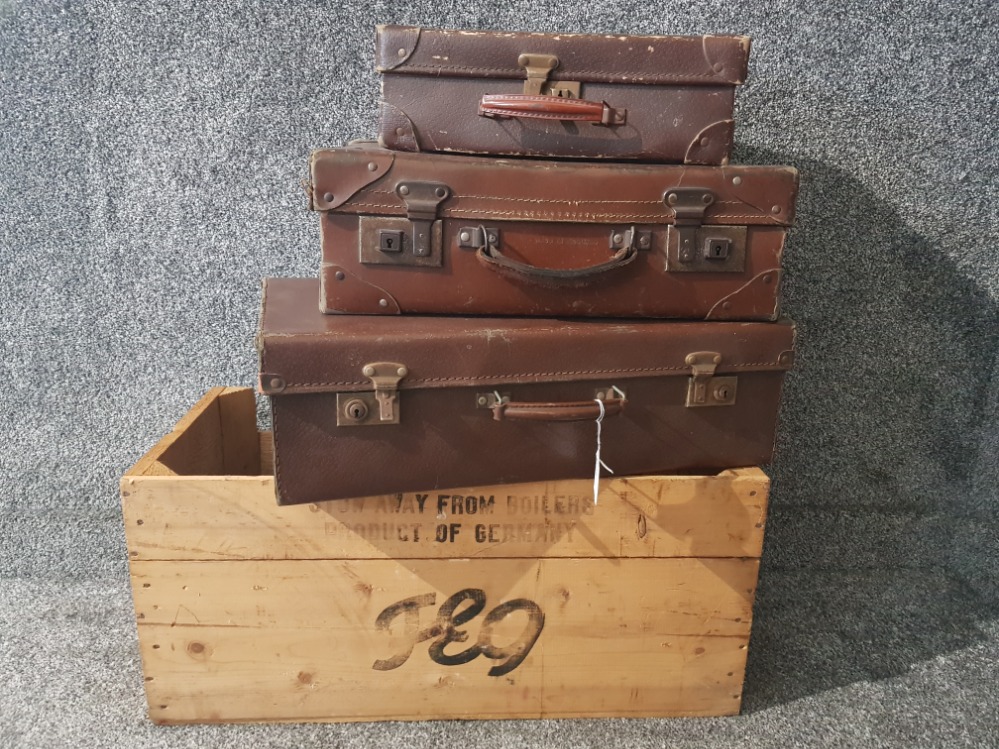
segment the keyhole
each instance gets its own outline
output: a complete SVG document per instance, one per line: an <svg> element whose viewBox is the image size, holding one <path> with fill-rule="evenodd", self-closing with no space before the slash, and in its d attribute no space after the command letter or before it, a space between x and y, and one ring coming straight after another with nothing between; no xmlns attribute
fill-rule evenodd
<svg viewBox="0 0 999 749"><path fill-rule="evenodd" d="M392 249L393 247L393 240L389 238L390 239L386 239L386 244L388 249Z"/></svg>
<svg viewBox="0 0 999 749"><path fill-rule="evenodd" d="M369 411L367 404L357 398L346 403L344 409L345 415L352 420L357 421L363 420L367 416Z"/></svg>

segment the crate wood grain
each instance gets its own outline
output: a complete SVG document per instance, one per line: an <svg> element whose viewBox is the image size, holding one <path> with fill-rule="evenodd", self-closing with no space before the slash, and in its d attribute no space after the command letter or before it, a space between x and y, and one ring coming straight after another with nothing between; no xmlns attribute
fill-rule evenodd
<svg viewBox="0 0 999 749"><path fill-rule="evenodd" d="M209 392L120 482L149 715L156 723L485 718L725 715L739 710L770 482L758 468L738 469L711 476L666 476L603 480L594 506L591 480L568 481L446 490L281 507L275 503L270 435L257 433L253 392L243 388L218 388Z"/></svg>

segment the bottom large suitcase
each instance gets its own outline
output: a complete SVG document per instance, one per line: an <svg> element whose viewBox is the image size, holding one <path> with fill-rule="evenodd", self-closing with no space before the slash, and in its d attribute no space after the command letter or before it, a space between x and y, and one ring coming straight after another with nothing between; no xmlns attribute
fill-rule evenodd
<svg viewBox="0 0 999 749"><path fill-rule="evenodd" d="M322 315L317 308L318 282L310 279L270 279L265 282L259 337L261 391L271 397L278 502L292 504L407 491L593 476L597 452L605 465L617 474L720 469L768 462L772 456L781 383L793 359L792 323L669 322L650 320L573 320L529 318L382 317Z"/></svg>

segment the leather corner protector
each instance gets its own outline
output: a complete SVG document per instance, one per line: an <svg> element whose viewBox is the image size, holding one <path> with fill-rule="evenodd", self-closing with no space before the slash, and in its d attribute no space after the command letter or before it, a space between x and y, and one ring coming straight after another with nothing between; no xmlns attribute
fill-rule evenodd
<svg viewBox="0 0 999 749"><path fill-rule="evenodd" d="M340 265L323 265L322 288L323 292L323 312L327 314L362 314L395 315L401 314L401 308L396 299L387 291L350 273Z"/></svg>
<svg viewBox="0 0 999 749"><path fill-rule="evenodd" d="M412 152L420 151L412 121L403 110L385 101L380 101L379 144L384 147L394 150Z"/></svg>
<svg viewBox="0 0 999 749"><path fill-rule="evenodd" d="M380 73L394 70L408 61L415 51L419 41L422 29L419 27L391 25L383 25L376 28L377 41L376 46L376 70Z"/></svg>
<svg viewBox="0 0 999 749"><path fill-rule="evenodd" d="M781 268L772 268L760 272L733 292L719 299L705 315L704 319L717 321L750 319L774 321L778 318L779 308L779 291L781 276ZM739 306L738 297L751 291L750 304L746 306ZM764 295L758 288L762 286L768 286L773 290L773 295ZM772 303L760 304L766 299L772 299ZM761 310L761 305L766 308Z"/></svg>
<svg viewBox="0 0 999 749"><path fill-rule="evenodd" d="M748 63L751 41L750 37L714 36L702 36L702 47L704 59L708 69L720 84L739 85L744 83L748 72Z"/></svg>
<svg viewBox="0 0 999 749"><path fill-rule="evenodd" d="M684 164L707 165L717 165L726 161L732 145L734 130L734 120L720 120L704 128L694 137L689 145L684 158Z"/></svg>
<svg viewBox="0 0 999 749"><path fill-rule="evenodd" d="M394 154L390 151L378 153L368 150L361 152L347 148L325 152L314 157L312 163L311 209L315 211L329 211L346 203L359 191L388 174L394 162Z"/></svg>

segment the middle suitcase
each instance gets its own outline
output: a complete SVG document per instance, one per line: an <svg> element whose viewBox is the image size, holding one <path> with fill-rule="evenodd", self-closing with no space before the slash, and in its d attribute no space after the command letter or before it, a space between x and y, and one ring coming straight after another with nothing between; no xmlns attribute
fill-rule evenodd
<svg viewBox="0 0 999 749"><path fill-rule="evenodd" d="M313 153L311 164L311 208L323 212L321 309L327 313L368 314L442 314L682 318L710 320L776 320L781 256L786 232L793 220L799 174L791 167L759 166L712 167L503 159L389 151L368 142Z"/></svg>

